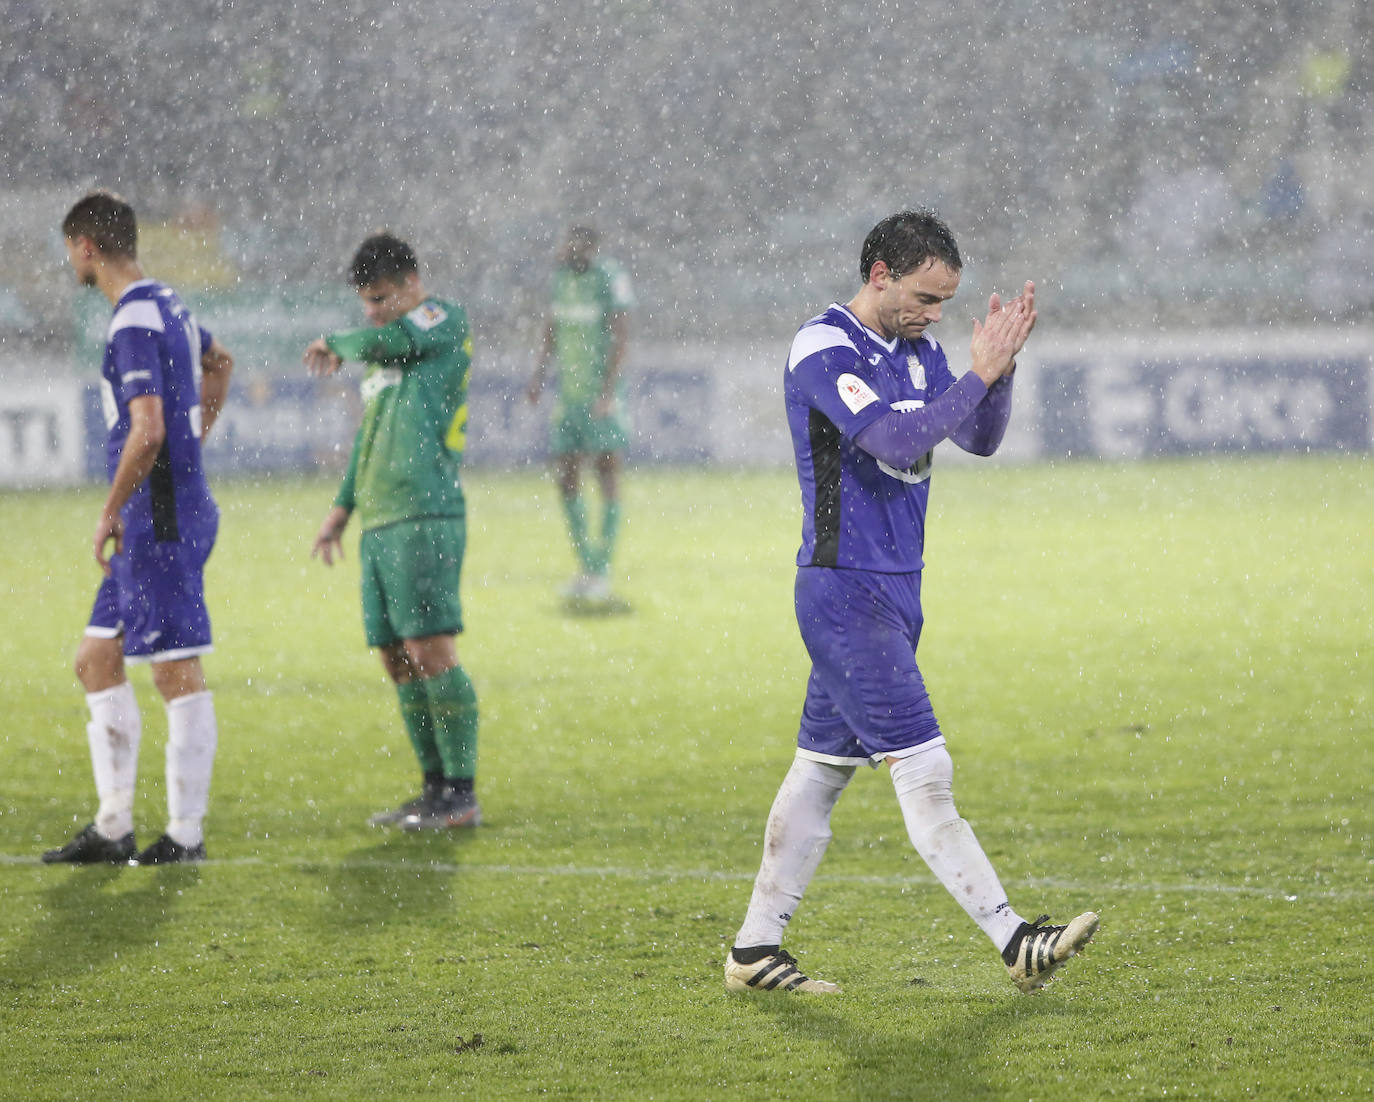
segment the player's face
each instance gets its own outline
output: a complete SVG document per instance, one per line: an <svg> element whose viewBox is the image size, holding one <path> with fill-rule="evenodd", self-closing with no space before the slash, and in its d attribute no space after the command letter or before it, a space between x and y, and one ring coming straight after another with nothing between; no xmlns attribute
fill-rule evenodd
<svg viewBox="0 0 1374 1102"><path fill-rule="evenodd" d="M596 251L596 243L582 236L575 235L570 237L565 247L565 261L568 267L579 274L588 270Z"/></svg>
<svg viewBox="0 0 1374 1102"><path fill-rule="evenodd" d="M94 247L86 238L69 239L69 238L64 241L67 251L69 262L78 281L83 286L91 287L96 286L96 266L94 260Z"/></svg>
<svg viewBox="0 0 1374 1102"><path fill-rule="evenodd" d="M373 326L384 326L401 317L413 307L413 295L410 280L397 280L383 278L358 288L358 294L363 303L365 315Z"/></svg>
<svg viewBox="0 0 1374 1102"><path fill-rule="evenodd" d="M876 264L878 298L877 309L878 319L885 336L890 339L898 336L913 341L919 338L928 327L941 321L943 303L954 296L962 274L941 261L932 259L920 267L895 279L885 267L879 272Z"/></svg>

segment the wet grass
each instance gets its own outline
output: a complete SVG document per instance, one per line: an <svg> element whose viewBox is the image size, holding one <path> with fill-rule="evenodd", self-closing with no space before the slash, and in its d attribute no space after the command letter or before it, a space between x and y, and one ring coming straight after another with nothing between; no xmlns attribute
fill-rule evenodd
<svg viewBox="0 0 1374 1102"><path fill-rule="evenodd" d="M381 669L361 644L354 558L331 573L306 557L332 486L291 482L223 485L224 526L210 573L218 652L208 660L222 731L206 865L162 870L44 868L35 857L88 819L92 804L82 702L68 665L96 580L86 547L97 494L2 495L0 668L7 714L0 732L0 1002L5 1098L732 1098L787 1099L1326 1098L1374 1090L1369 1002L1371 640L1374 636L1374 468L1368 460L1295 458L939 470L934 486L922 661L955 756L957 797L1023 912L1103 912L1096 945L1040 997L1017 996L990 948L910 851L885 777L860 776L835 813L835 840L788 939L809 969L847 987L825 1001L733 999L722 991L719 965L746 903L766 810L788 761L806 663L789 610L798 508L790 474L634 473L621 561L631 616L569 619L553 594L571 565L551 491L539 476L473 473L463 656L482 694L481 831L460 838L408 837L367 828L366 815L411 793L413 765ZM161 831L163 715L141 670L133 678L146 711L139 837Z"/></svg>

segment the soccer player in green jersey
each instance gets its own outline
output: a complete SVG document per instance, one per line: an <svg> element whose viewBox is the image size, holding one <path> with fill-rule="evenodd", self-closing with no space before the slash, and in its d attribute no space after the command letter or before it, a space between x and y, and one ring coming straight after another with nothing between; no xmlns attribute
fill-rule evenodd
<svg viewBox="0 0 1374 1102"><path fill-rule="evenodd" d="M350 275L372 327L318 337L302 356L312 375L330 375L347 359L367 365L361 387L364 409L346 474L311 548L328 565L342 555L341 535L355 510L359 517L363 620L367 644L376 648L398 694L401 713L424 777L421 794L396 809L373 816L371 822L415 830L476 826L481 820L474 788L479 710L472 682L459 661L454 637L463 629L458 589L466 536L465 501L459 477L465 439L472 341L463 308L426 294L412 248L389 233L366 238L353 257Z"/></svg>
<svg viewBox="0 0 1374 1102"><path fill-rule="evenodd" d="M619 477L628 435L621 371L627 344L627 312L634 302L628 278L613 260L597 257L598 233L587 225L571 228L551 288L551 315L545 327L542 353L527 391L529 402L537 403L553 362L557 362L558 400L552 423L550 444L560 496L580 571L564 592L569 598L602 602L611 600L609 569L620 519ZM602 511L599 535L592 535L581 490L581 468L591 458L601 490Z"/></svg>

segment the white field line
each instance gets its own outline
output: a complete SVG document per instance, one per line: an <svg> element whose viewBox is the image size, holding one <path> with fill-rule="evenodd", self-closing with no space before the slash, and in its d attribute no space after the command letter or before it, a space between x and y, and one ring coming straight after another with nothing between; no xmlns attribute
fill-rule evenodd
<svg viewBox="0 0 1374 1102"><path fill-rule="evenodd" d="M755 872L738 870L569 865L532 865L390 860L364 858L327 861L285 854L278 858L248 857L207 860L198 864L202 868L289 868L304 871L332 869L382 870L420 874L588 879L626 879L652 882L678 880L728 882L752 882ZM1248 884L1190 881L1172 882L1107 882L1077 881L1048 877L1029 877L1015 882L1003 877L1018 888L1039 888L1082 895L1086 892L1132 894L1182 894L1247 896L1298 901L1323 900L1342 902L1374 901L1374 887L1360 888L1316 887L1300 883L1277 887L1272 884ZM822 868L812 885L855 884L892 888L937 888L932 878L888 875L827 874ZM0 866L41 866L38 856L0 854Z"/></svg>

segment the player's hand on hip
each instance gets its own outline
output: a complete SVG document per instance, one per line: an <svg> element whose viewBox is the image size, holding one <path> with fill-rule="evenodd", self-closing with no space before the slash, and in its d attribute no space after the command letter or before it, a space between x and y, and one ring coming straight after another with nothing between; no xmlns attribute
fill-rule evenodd
<svg viewBox="0 0 1374 1102"><path fill-rule="evenodd" d="M118 512L110 513L103 510L96 524L93 544L94 556L106 576L111 574L110 558L123 551L123 527L122 520ZM112 541L114 546L110 556L106 557L106 548Z"/></svg>
<svg viewBox="0 0 1374 1102"><path fill-rule="evenodd" d="M329 376L338 371L342 363L342 359L328 347L325 338L321 337L312 341L304 351L302 358L309 374L313 376Z"/></svg>

